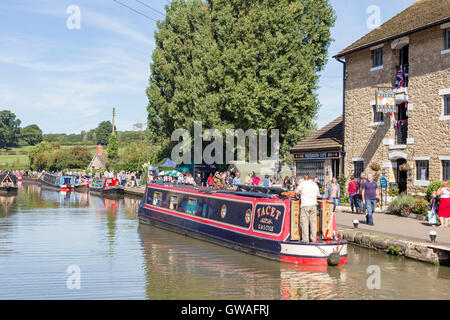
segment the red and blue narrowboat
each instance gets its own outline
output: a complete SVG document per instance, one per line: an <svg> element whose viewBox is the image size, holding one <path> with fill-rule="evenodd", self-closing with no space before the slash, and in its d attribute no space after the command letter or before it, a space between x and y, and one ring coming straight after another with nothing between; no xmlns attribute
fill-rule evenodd
<svg viewBox="0 0 450 320"><path fill-rule="evenodd" d="M111 198L115 198L120 197L124 195L124 188L120 184L119 179L115 178L104 178L102 179L93 179L89 187L89 192L93 194Z"/></svg>
<svg viewBox="0 0 450 320"><path fill-rule="evenodd" d="M332 202L320 201L318 213L318 234L315 242L300 242L300 200L285 193L285 189L244 186L239 185L237 190L216 190L208 188L174 184L162 184L148 184L142 201L138 210L139 220L141 224L149 224L224 246L271 259L305 265L330 265L345 264L347 260L347 244L345 240L332 238L335 232L332 220Z"/></svg>
<svg viewBox="0 0 450 320"><path fill-rule="evenodd" d="M84 192L89 191L89 187L91 182L90 180L90 176L84 176L74 175L73 177L75 190L77 191Z"/></svg>
<svg viewBox="0 0 450 320"><path fill-rule="evenodd" d="M69 192L74 190L74 186L73 177L71 176L66 176L60 177L53 174L47 173L43 173L39 179L39 181L41 185L42 186L56 190L65 192Z"/></svg>

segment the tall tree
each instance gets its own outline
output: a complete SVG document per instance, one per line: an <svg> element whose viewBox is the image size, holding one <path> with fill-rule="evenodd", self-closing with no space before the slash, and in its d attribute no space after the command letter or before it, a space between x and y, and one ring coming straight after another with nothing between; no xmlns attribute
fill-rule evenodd
<svg viewBox="0 0 450 320"><path fill-rule="evenodd" d="M110 137L107 149L108 158L111 159L117 159L119 156L119 150L117 138L115 133L112 133Z"/></svg>
<svg viewBox="0 0 450 320"><path fill-rule="evenodd" d="M223 132L227 128L280 130L281 154L287 154L290 147L311 133L315 129L313 121L319 106L316 91L319 71L323 69L331 40L330 29L335 19L333 11L327 0L208 0L206 4L198 0L173 0L167 8L166 19L158 24L158 29L155 33L156 46L152 58L150 83L147 92L149 100L148 111L148 127L152 140L167 139L176 128L185 128L192 131L194 121L202 121L203 128L217 128Z"/></svg>
<svg viewBox="0 0 450 320"><path fill-rule="evenodd" d="M17 145L18 140L20 135L20 125L21 121L17 118L15 114L8 110L0 111L0 148L6 148L11 147Z"/></svg>
<svg viewBox="0 0 450 320"><path fill-rule="evenodd" d="M104 121L99 124L99 125L95 130L96 143L99 144L103 145L107 145L109 141L110 137L112 133L112 125L110 121Z"/></svg>
<svg viewBox="0 0 450 320"><path fill-rule="evenodd" d="M38 143L42 142L43 139L42 130L35 124L22 128L20 135L22 140L23 140L30 145L35 145Z"/></svg>

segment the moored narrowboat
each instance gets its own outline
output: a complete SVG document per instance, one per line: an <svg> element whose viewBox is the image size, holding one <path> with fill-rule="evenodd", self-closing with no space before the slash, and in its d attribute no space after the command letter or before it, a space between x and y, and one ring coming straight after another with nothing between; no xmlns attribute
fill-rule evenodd
<svg viewBox="0 0 450 320"><path fill-rule="evenodd" d="M89 187L89 192L93 194L111 198L115 198L120 197L124 195L124 190L120 183L119 179L113 178L105 178L101 179L92 179L91 183Z"/></svg>
<svg viewBox="0 0 450 320"><path fill-rule="evenodd" d="M0 174L0 194L4 195L15 194L17 193L18 189L18 181L17 177L9 172L5 172L7 173Z"/></svg>
<svg viewBox="0 0 450 320"><path fill-rule="evenodd" d="M332 203L325 201L320 201L320 210L318 210L318 232L316 242L301 242L299 221L300 213L300 200L284 193L282 188L271 188L238 186L238 190L215 190L207 188L173 184L148 184L138 211L140 223L149 224L242 251L271 259L305 265L345 264L347 260L347 241L333 238L335 232L332 220Z"/></svg>
<svg viewBox="0 0 450 320"><path fill-rule="evenodd" d="M43 173L39 179L40 184L45 187L60 191L66 192L73 191L74 187L74 185L73 178L70 176L66 176L60 177L53 174L47 173Z"/></svg>
<svg viewBox="0 0 450 320"><path fill-rule="evenodd" d="M90 177L88 176L82 176L74 175L73 177L74 183L74 187L76 191L85 192L85 191L89 191L90 179Z"/></svg>

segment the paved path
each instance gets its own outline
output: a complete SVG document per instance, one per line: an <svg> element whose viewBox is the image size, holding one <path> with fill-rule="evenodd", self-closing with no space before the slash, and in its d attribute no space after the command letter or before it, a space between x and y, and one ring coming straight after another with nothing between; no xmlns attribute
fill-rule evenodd
<svg viewBox="0 0 450 320"><path fill-rule="evenodd" d="M382 213L375 213L373 217L374 222L374 226L367 225L365 221L365 215L348 212L340 212L337 209L336 216L336 221L337 227L353 228L353 220L359 220L360 222L358 228L362 231L368 231L383 234L397 238L425 242L430 241L429 234L430 230L435 230L437 234L436 245L450 245L450 228L440 228L436 226L429 226L427 221L426 221L394 215Z"/></svg>

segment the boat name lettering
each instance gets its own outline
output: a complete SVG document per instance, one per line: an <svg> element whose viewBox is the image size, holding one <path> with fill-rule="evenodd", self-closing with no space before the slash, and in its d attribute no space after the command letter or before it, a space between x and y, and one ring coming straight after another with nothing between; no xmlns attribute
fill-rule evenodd
<svg viewBox="0 0 450 320"><path fill-rule="evenodd" d="M259 218L262 216L267 216L274 217L276 221L277 220L278 220L281 214L281 211L271 206L265 206L267 207L258 208L257 211L257 217Z"/></svg>

